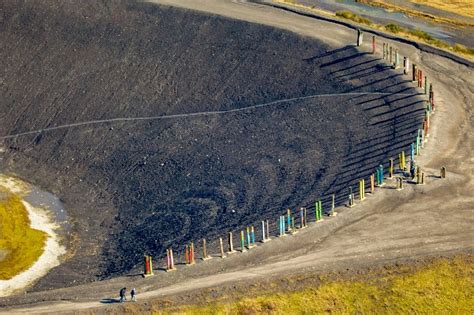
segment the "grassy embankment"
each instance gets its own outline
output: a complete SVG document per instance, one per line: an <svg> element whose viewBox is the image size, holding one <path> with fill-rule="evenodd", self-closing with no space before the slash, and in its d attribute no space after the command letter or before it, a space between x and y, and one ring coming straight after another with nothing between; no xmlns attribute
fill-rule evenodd
<svg viewBox="0 0 474 315"><path fill-rule="evenodd" d="M294 0L272 0L275 2L287 4L299 8L318 14L330 15L368 26L372 28L396 34L401 37L407 38L416 41L421 42L450 51L469 59L474 60L474 48L458 44L451 45L448 43L438 39L436 39L427 33L423 31L415 29L413 30L404 28L398 25L392 23L387 25L376 24L369 19L358 15L349 11L340 11L333 14L329 12L320 10L313 7L309 7L298 3ZM364 2L366 0L360 0L360 2ZM474 25L469 26L474 28ZM375 5L372 2L371 5ZM464 23L463 21L458 23Z"/></svg>
<svg viewBox="0 0 474 315"><path fill-rule="evenodd" d="M474 268L474 262L471 256L460 256L451 260L443 259L435 261L424 267L420 267L405 273L389 273L380 277L370 277L357 281L330 281L317 286L310 286L302 290L294 292L262 295L255 298L246 298L230 303L217 303L200 306L184 306L169 310L160 310L154 314L317 314L331 312L341 314L439 314L471 314L474 309L474 280L473 276Z"/></svg>
<svg viewBox="0 0 474 315"><path fill-rule="evenodd" d="M441 23L461 27L474 27L473 23L450 17L445 17L438 15L421 11L410 7L406 7L393 4L387 1L373 0L357 0L358 3L361 3L369 6L378 7L391 11L399 12L415 18L421 18L433 23ZM431 0L430 2L424 1L411 1L413 2L422 4L427 6L431 6L440 9L461 15L463 15L470 10L474 10L474 2L467 3L462 7L456 4L457 1L453 1L447 0L443 9L441 6L432 5ZM448 8L451 10L444 10ZM440 3L438 0L438 4Z"/></svg>
<svg viewBox="0 0 474 315"><path fill-rule="evenodd" d="M47 236L44 232L31 228L27 210L19 197L8 191L0 187L0 250L6 254L0 262L0 280L7 280L28 269L41 256Z"/></svg>
<svg viewBox="0 0 474 315"><path fill-rule="evenodd" d="M428 6L445 11L468 17L474 18L474 0L410 0L411 2Z"/></svg>

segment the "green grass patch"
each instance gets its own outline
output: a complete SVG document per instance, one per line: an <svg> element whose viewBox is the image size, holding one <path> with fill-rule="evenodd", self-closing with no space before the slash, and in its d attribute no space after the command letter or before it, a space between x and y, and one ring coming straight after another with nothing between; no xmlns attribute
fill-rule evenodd
<svg viewBox="0 0 474 315"><path fill-rule="evenodd" d="M348 11L338 11L337 13L336 11L336 16L350 20L351 20L358 23L369 25L369 26L372 25L372 21L364 17L358 15L352 12Z"/></svg>
<svg viewBox="0 0 474 315"><path fill-rule="evenodd" d="M471 259L459 258L451 260L439 260L419 269L413 270L407 273L395 273L375 278L358 281L332 281L296 292L264 295L253 298L247 298L231 303L216 303L204 306L185 306L170 310L160 310L155 314L317 314L330 312L340 314L471 314L474 309L474 280L472 276L474 269L474 264Z"/></svg>
<svg viewBox="0 0 474 315"><path fill-rule="evenodd" d="M7 191L1 190L0 193L0 250L5 254L0 262L0 280L7 280L28 269L41 256L47 236L47 234L42 231L30 228L30 222L27 211L19 197Z"/></svg>
<svg viewBox="0 0 474 315"><path fill-rule="evenodd" d="M385 29L390 32L393 33L397 34L398 33L401 31L402 31L402 29L399 25L391 23L385 26Z"/></svg>

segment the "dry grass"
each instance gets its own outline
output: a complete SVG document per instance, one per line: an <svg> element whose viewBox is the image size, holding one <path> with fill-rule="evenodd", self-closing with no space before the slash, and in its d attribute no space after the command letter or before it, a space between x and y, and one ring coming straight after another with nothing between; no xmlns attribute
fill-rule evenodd
<svg viewBox="0 0 474 315"><path fill-rule="evenodd" d="M353 21L359 24L370 26L371 28L389 32L396 34L401 37L407 38L416 41L425 43L451 52L471 60L474 60L474 48L458 44L451 45L443 41L434 38L424 31L414 29L414 30L405 29L393 23L386 25L386 26L374 23L370 20L348 11L342 11L336 13L335 17ZM273 2L288 4L297 8L318 14L320 14L317 9L299 4L294 0L273 0ZM360 2L376 6L390 7L394 7L378 1L358 0ZM474 25L468 24L472 26Z"/></svg>
<svg viewBox="0 0 474 315"><path fill-rule="evenodd" d="M474 18L474 0L411 0L411 2L428 6L449 12L468 17Z"/></svg>
<svg viewBox="0 0 474 315"><path fill-rule="evenodd" d="M392 11L400 12L412 17L425 19L433 23L440 23L463 27L474 27L474 24L459 19L444 17L437 15L401 6L390 3L386 1L376 0L356 0L360 3L371 6L383 8Z"/></svg>
<svg viewBox="0 0 474 315"><path fill-rule="evenodd" d="M46 233L30 228L30 222L27 211L19 197L2 189L0 203L0 249L8 254L0 262L0 280L6 280L10 279L21 272L26 270L40 257L43 252L43 248L47 237Z"/></svg>
<svg viewBox="0 0 474 315"><path fill-rule="evenodd" d="M441 260L434 262L423 268L406 273L398 274L389 274L379 278L356 281L336 281L325 283L319 286L312 286L296 292L264 295L253 298L246 298L230 303L219 303L203 306L185 306L171 310L160 310L155 314L317 314L331 312L341 314L437 314L471 314L474 307L474 280L472 276L474 269L474 263L470 258L459 257L452 260Z"/></svg>

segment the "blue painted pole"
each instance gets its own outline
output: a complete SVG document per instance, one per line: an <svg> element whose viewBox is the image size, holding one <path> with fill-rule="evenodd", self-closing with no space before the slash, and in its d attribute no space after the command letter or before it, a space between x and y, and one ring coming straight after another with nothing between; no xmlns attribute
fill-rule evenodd
<svg viewBox="0 0 474 315"><path fill-rule="evenodd" d="M383 184L384 178L384 172L383 165L381 165L379 166L380 170L380 177L381 185Z"/></svg>
<svg viewBox="0 0 474 315"><path fill-rule="evenodd" d="M303 208L300 208L300 228L303 228L305 226L304 221L304 212Z"/></svg>
<svg viewBox="0 0 474 315"><path fill-rule="evenodd" d="M249 248L249 250L251 246L250 231L250 227L248 227L246 228L247 244L247 248Z"/></svg>
<svg viewBox="0 0 474 315"><path fill-rule="evenodd" d="M290 231L291 229L291 210L289 209L287 209L287 230Z"/></svg>
<svg viewBox="0 0 474 315"><path fill-rule="evenodd" d="M251 232L252 244L254 247L255 243L255 233L254 226L251 227Z"/></svg>

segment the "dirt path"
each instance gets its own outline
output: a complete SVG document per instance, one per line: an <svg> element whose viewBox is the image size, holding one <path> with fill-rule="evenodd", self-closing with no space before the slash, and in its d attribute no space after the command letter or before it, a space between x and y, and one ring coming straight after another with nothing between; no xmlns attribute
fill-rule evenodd
<svg viewBox="0 0 474 315"><path fill-rule="evenodd" d="M238 112L254 110L261 108L285 103L293 101L297 101L310 99L339 96L347 96L378 95L397 96L395 95L415 96L414 94L406 93L393 93L371 92L355 92L353 93L344 93L322 94L310 95L302 97L290 98L244 107L227 110L198 112L158 116L132 117L123 117L98 120L92 120L75 123L67 124L40 129L27 131L0 137L0 140L14 138L27 135L37 134L60 129L66 129L86 126L104 124L108 123L129 122L172 119L185 118L189 118L203 116L219 115Z"/></svg>
<svg viewBox="0 0 474 315"><path fill-rule="evenodd" d="M5 305L23 304L13 309L3 308L7 313L48 313L84 310L104 306L98 299L116 297L116 292L124 283L138 288L140 300L144 300L232 282L305 270L316 272L376 264L433 255L438 255L459 252L472 252L474 235L472 228L474 221L473 173L474 165L473 109L471 104L474 94L474 73L472 69L436 55L420 52L411 46L386 40L400 49L402 55L406 55L425 70L435 87L437 111L432 120L432 127L429 141L418 160L428 173L428 185L420 186L409 185L402 191L393 190L393 181L353 209L340 209L337 217L327 219L293 236L277 239L244 254L236 254L228 259L213 259L189 268L180 266L179 271L174 273L159 273L157 277L143 279L136 277L123 277L77 287L29 294L21 297L1 302ZM342 47L355 41L355 32L339 25L239 1L195 0L183 0L175 5L285 29L307 36L314 36L336 47ZM440 166L446 166L449 172L446 180L436 179ZM159 0L154 2L174 4L172 0ZM369 43L362 48L369 51ZM46 301L38 304L37 300Z"/></svg>

